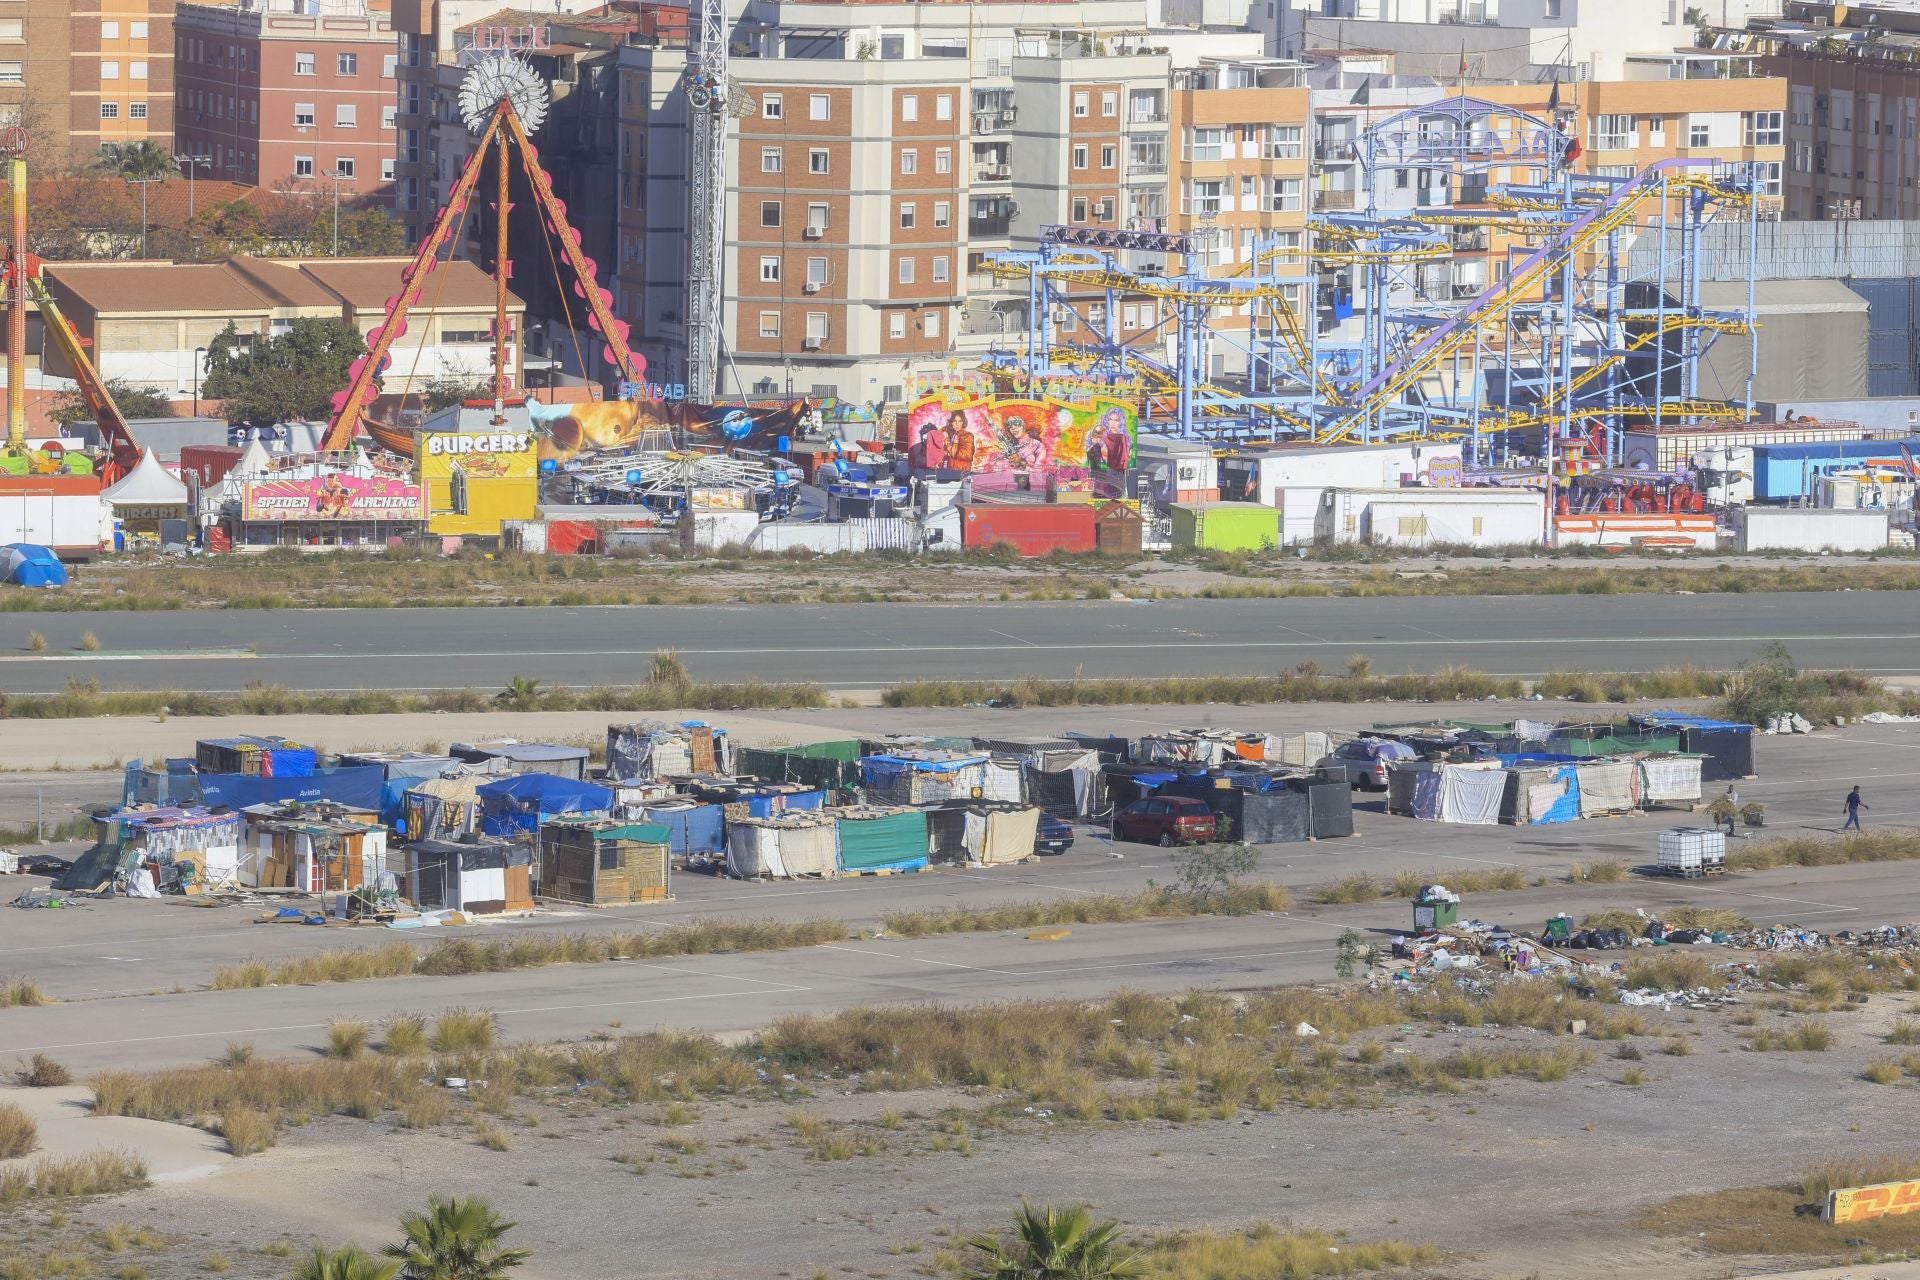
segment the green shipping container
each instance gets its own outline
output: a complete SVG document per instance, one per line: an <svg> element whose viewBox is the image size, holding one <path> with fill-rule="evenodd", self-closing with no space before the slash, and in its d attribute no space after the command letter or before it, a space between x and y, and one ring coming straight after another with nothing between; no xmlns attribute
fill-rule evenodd
<svg viewBox="0 0 1920 1280"><path fill-rule="evenodd" d="M1172 542L1175 550L1257 551L1279 546L1279 508L1256 503L1232 502L1175 503L1171 508Z"/></svg>
<svg viewBox="0 0 1920 1280"><path fill-rule="evenodd" d="M929 847L929 829L926 812L918 810L907 810L875 818L853 818L842 815L837 820L841 869L848 871L865 871L883 869L911 870L926 866Z"/></svg>

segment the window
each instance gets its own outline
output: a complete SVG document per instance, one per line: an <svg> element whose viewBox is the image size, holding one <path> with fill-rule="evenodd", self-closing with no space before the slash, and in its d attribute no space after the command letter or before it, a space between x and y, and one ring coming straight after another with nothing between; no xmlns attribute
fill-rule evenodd
<svg viewBox="0 0 1920 1280"><path fill-rule="evenodd" d="M336 104L335 127L344 129L357 127L357 105L349 103Z"/></svg>
<svg viewBox="0 0 1920 1280"><path fill-rule="evenodd" d="M0 40L11 41L21 41L24 37L23 20L19 18L0 19Z"/></svg>
<svg viewBox="0 0 1920 1280"><path fill-rule="evenodd" d="M825 286L829 279L828 258L821 256L809 256L806 261L806 283L817 288Z"/></svg>
<svg viewBox="0 0 1920 1280"><path fill-rule="evenodd" d="M828 314L823 312L809 312L806 316L806 338L816 343L825 343L829 332L828 321Z"/></svg>
<svg viewBox="0 0 1920 1280"><path fill-rule="evenodd" d="M762 147L760 154L760 168L762 173L780 173L782 169L782 149L778 147Z"/></svg>
<svg viewBox="0 0 1920 1280"><path fill-rule="evenodd" d="M1295 178L1272 178L1270 182L1268 212L1298 212L1302 207L1302 180Z"/></svg>
<svg viewBox="0 0 1920 1280"><path fill-rule="evenodd" d="M295 103L294 108L294 124L296 128L311 128L315 123L316 106L312 103Z"/></svg>
<svg viewBox="0 0 1920 1280"><path fill-rule="evenodd" d="M935 120L946 121L953 119L953 100L952 95L946 94L936 96L935 103Z"/></svg>
<svg viewBox="0 0 1920 1280"><path fill-rule="evenodd" d="M336 64L337 74L343 76L357 76L358 62L358 53L347 52L337 54Z"/></svg>
<svg viewBox="0 0 1920 1280"><path fill-rule="evenodd" d="M899 161L901 174L908 175L917 173L917 150L912 148L903 148L900 153Z"/></svg>
<svg viewBox="0 0 1920 1280"><path fill-rule="evenodd" d="M1227 128L1191 128L1186 134L1187 159L1195 161L1212 161L1226 158Z"/></svg>
<svg viewBox="0 0 1920 1280"><path fill-rule="evenodd" d="M101 69L100 73L102 80L116 80L120 78L120 63L116 60L103 60L100 65Z"/></svg>
<svg viewBox="0 0 1920 1280"><path fill-rule="evenodd" d="M139 119L143 120L148 118L148 104L144 102L131 102L129 106L128 114L131 119Z"/></svg>
<svg viewBox="0 0 1920 1280"><path fill-rule="evenodd" d="M1590 140L1594 149L1626 149L1634 146L1637 132L1636 118L1631 114L1602 114L1592 117L1590 124Z"/></svg>
<svg viewBox="0 0 1920 1280"><path fill-rule="evenodd" d="M1266 151L1266 159L1300 159L1303 153L1302 130L1300 126L1277 126L1270 126Z"/></svg>
<svg viewBox="0 0 1920 1280"><path fill-rule="evenodd" d="M1076 170L1088 169L1089 149L1086 144L1075 144L1072 148L1072 168Z"/></svg>
<svg viewBox="0 0 1920 1280"><path fill-rule="evenodd" d="M781 226L781 205L779 201L762 201L760 205L760 223L761 227L776 228Z"/></svg>
<svg viewBox="0 0 1920 1280"><path fill-rule="evenodd" d="M945 174L951 172L952 158L952 149L947 147L935 149L934 158L934 172L938 174Z"/></svg>
<svg viewBox="0 0 1920 1280"><path fill-rule="evenodd" d="M19 61L0 62L0 85L21 85L24 80L24 64Z"/></svg>
<svg viewBox="0 0 1920 1280"><path fill-rule="evenodd" d="M809 94L809 119L817 121L822 121L830 119L830 108L831 100L830 95L822 93Z"/></svg>
<svg viewBox="0 0 1920 1280"><path fill-rule="evenodd" d="M148 80L148 62L141 60L137 60L128 63L128 74L130 80Z"/></svg>
<svg viewBox="0 0 1920 1280"><path fill-rule="evenodd" d="M1109 144L1101 146L1101 169L1113 169L1117 167L1117 145Z"/></svg>
<svg viewBox="0 0 1920 1280"><path fill-rule="evenodd" d="M783 95L777 94L769 94L762 97L762 117L768 119L782 119L784 111Z"/></svg>
<svg viewBox="0 0 1920 1280"><path fill-rule="evenodd" d="M1109 90L1102 93L1101 102L1101 113L1103 117L1113 118L1118 116L1118 91Z"/></svg>
<svg viewBox="0 0 1920 1280"><path fill-rule="evenodd" d="M149 24L146 20L130 21L128 34L131 39L142 40L149 38Z"/></svg>
<svg viewBox="0 0 1920 1280"><path fill-rule="evenodd" d="M1225 184L1219 180L1196 180L1188 182L1183 190L1183 212L1202 216L1219 214L1222 210Z"/></svg>
<svg viewBox="0 0 1920 1280"><path fill-rule="evenodd" d="M102 119L117 119L119 114L118 104L113 102L102 102L100 106L100 114Z"/></svg>
<svg viewBox="0 0 1920 1280"><path fill-rule="evenodd" d="M935 201L933 204L932 225L937 228L944 228L950 226L951 220L951 204L947 201Z"/></svg>
<svg viewBox="0 0 1920 1280"><path fill-rule="evenodd" d="M1070 221L1078 223L1087 221L1089 204L1088 200L1083 197L1077 197L1072 200Z"/></svg>
<svg viewBox="0 0 1920 1280"><path fill-rule="evenodd" d="M381 126L383 130L392 131L396 128L397 108L394 104L383 105Z"/></svg>
<svg viewBox="0 0 1920 1280"><path fill-rule="evenodd" d="M1778 111L1748 112L1746 120L1746 146L1777 146L1783 143L1783 113Z"/></svg>
<svg viewBox="0 0 1920 1280"><path fill-rule="evenodd" d="M1781 193L1782 166L1780 162L1765 162L1762 167L1763 175L1761 194L1765 196L1778 197Z"/></svg>
<svg viewBox="0 0 1920 1280"><path fill-rule="evenodd" d="M822 203L815 203L807 205L807 228L811 231L816 231L824 233L829 224L829 205Z"/></svg>
<svg viewBox="0 0 1920 1280"><path fill-rule="evenodd" d="M764 283L778 283L781 279L781 260L776 256L761 256L759 260L759 280Z"/></svg>
<svg viewBox="0 0 1920 1280"><path fill-rule="evenodd" d="M911 284L915 282L916 274L915 259L911 256L903 256L898 259L897 266L897 277L900 284Z"/></svg>
<svg viewBox="0 0 1920 1280"><path fill-rule="evenodd" d="M390 182L395 179L396 160L391 157L384 157L381 162L381 181Z"/></svg>
<svg viewBox="0 0 1920 1280"><path fill-rule="evenodd" d="M1688 133L1688 147L1706 147L1711 145L1711 128L1706 122L1690 122Z"/></svg>
<svg viewBox="0 0 1920 1280"><path fill-rule="evenodd" d="M120 36L120 25L118 21L111 20L101 22L101 39L106 40L118 40Z"/></svg>
<svg viewBox="0 0 1920 1280"><path fill-rule="evenodd" d="M1084 118L1090 116L1090 94L1086 91L1077 91L1073 94L1072 103L1072 115L1077 118Z"/></svg>
<svg viewBox="0 0 1920 1280"><path fill-rule="evenodd" d="M917 94L903 94L900 100L900 117L902 121L909 122L917 121L919 100Z"/></svg>
<svg viewBox="0 0 1920 1280"><path fill-rule="evenodd" d="M314 158L310 156L295 156L294 161L294 177L299 178L313 178L315 170Z"/></svg>
<svg viewBox="0 0 1920 1280"><path fill-rule="evenodd" d="M889 315L889 338L897 340L905 338L905 314L900 312L895 312Z"/></svg>
<svg viewBox="0 0 1920 1280"><path fill-rule="evenodd" d="M829 152L823 148L811 148L809 152L809 173L817 175L823 175L829 173Z"/></svg>
<svg viewBox="0 0 1920 1280"><path fill-rule="evenodd" d="M311 76L316 74L316 54L309 52L296 52L294 62L294 74L304 76Z"/></svg>
<svg viewBox="0 0 1920 1280"><path fill-rule="evenodd" d="M1649 147L1666 147L1666 133L1667 117L1656 115L1647 118L1648 142Z"/></svg>
<svg viewBox="0 0 1920 1280"><path fill-rule="evenodd" d="M937 338L941 335L942 321L942 313L938 310L933 310L926 313L923 318L922 325L924 336L931 338Z"/></svg>
<svg viewBox="0 0 1920 1280"><path fill-rule="evenodd" d="M763 338L778 338L780 334L780 313L775 311L761 311L759 315L759 336Z"/></svg>
<svg viewBox="0 0 1920 1280"><path fill-rule="evenodd" d="M398 54L388 54L384 56L382 71L383 78L392 79L396 77L398 58Z"/></svg>
<svg viewBox="0 0 1920 1280"><path fill-rule="evenodd" d="M1427 533L1427 520L1425 516L1403 516L1398 518L1398 536L1404 538L1412 538L1425 537ZM1550 7L1555 7L1553 0L1548 0Z"/></svg>
<svg viewBox="0 0 1920 1280"><path fill-rule="evenodd" d="M942 255L933 257L931 267L931 280L938 283L946 283L950 277L950 262L947 256Z"/></svg>
<svg viewBox="0 0 1920 1280"><path fill-rule="evenodd" d="M917 215L915 203L906 202L899 205L899 225L901 229L913 229L916 225Z"/></svg>
<svg viewBox="0 0 1920 1280"><path fill-rule="evenodd" d="M1484 517L1476 516L1472 518L1472 535L1476 537L1484 536Z"/></svg>
<svg viewBox="0 0 1920 1280"><path fill-rule="evenodd" d="M356 163L353 157L336 157L334 168L329 176L344 179L350 179L356 176Z"/></svg>

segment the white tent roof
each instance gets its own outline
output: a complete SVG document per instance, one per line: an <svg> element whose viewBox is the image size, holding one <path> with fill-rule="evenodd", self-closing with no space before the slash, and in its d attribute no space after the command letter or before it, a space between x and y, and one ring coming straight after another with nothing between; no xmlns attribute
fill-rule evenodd
<svg viewBox="0 0 1920 1280"><path fill-rule="evenodd" d="M256 436L249 440L242 455L227 474L233 477L250 477L261 474L268 470L273 456Z"/></svg>
<svg viewBox="0 0 1920 1280"><path fill-rule="evenodd" d="M142 453L140 461L130 473L102 493L103 500L113 504L144 505L184 505L189 499L186 485L162 466L152 450Z"/></svg>

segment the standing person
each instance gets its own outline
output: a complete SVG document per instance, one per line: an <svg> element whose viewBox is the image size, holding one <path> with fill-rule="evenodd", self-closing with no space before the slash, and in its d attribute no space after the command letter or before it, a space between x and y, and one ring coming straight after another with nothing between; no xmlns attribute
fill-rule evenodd
<svg viewBox="0 0 1920 1280"><path fill-rule="evenodd" d="M1850 829L1863 831L1859 816L1860 809L1871 809L1862 799L1859 786L1855 785L1845 799L1846 820L1841 829L1843 831Z"/></svg>
<svg viewBox="0 0 1920 1280"><path fill-rule="evenodd" d="M1726 833L1728 837L1733 837L1735 833L1736 817L1739 810L1739 799L1735 786L1730 784L1723 799L1725 810L1722 816L1726 826Z"/></svg>

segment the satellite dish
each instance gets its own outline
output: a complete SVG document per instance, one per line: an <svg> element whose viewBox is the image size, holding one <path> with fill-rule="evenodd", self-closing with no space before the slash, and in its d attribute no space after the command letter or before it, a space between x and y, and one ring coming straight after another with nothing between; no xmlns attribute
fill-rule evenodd
<svg viewBox="0 0 1920 1280"><path fill-rule="evenodd" d="M499 103L504 100L509 104L526 132L533 133L544 120L549 104L548 85L526 60L503 52L475 62L462 81L458 95L458 105L464 123L471 133L478 134L485 128Z"/></svg>

